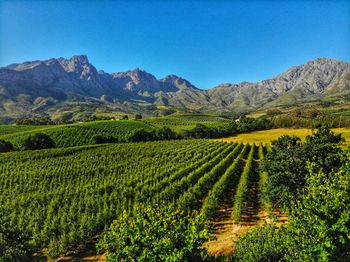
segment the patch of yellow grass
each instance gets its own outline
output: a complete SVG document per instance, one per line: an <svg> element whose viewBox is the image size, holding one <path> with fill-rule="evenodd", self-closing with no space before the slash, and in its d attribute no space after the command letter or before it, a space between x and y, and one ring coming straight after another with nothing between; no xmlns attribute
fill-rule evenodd
<svg viewBox="0 0 350 262"><path fill-rule="evenodd" d="M274 129L258 131L247 133L238 134L238 135L230 137L217 139L215 139L219 141L234 142L252 143L259 144L259 143L268 144L272 142L270 141L278 139L281 135L294 135L300 137L304 141L306 136L312 134L312 130L303 128L304 129L299 129L277 128L279 129ZM337 134L341 133L347 144L350 144L350 129L346 128L336 128L331 130Z"/></svg>

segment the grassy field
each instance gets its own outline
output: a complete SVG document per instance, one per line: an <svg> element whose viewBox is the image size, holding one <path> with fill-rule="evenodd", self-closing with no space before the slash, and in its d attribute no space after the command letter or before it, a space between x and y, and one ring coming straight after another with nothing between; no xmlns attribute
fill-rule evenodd
<svg viewBox="0 0 350 262"><path fill-rule="evenodd" d="M222 141L250 143L254 143L259 144L259 143L268 144L273 140L277 139L283 135L294 135L300 137L303 141L306 136L312 134L312 129L295 129L279 128L277 129L265 130L239 134L235 136L224 138L217 139L215 140ZM341 133L344 139L345 139L345 143L350 144L350 129L344 128L336 128L332 130L336 133Z"/></svg>

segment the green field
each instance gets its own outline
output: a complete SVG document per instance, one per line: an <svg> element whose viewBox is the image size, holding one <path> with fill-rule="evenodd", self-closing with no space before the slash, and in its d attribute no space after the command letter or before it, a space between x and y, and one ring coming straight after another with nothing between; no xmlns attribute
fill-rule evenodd
<svg viewBox="0 0 350 262"><path fill-rule="evenodd" d="M7 211L10 222L21 229L31 231L32 243L38 248L49 247L49 256L57 256L88 242L124 210L130 210L138 203L156 203L160 200L176 204L184 210L201 210L207 217L211 217L220 204L216 198L224 193L226 186L237 187L241 170L239 163L248 157L251 161L256 148L233 143L224 143L207 140L182 140L180 141L148 142L55 149L34 151L29 154L25 152L4 153L0 155L0 205ZM231 177L236 176L237 182L232 184ZM243 206L240 212L244 211Z"/></svg>
<svg viewBox="0 0 350 262"><path fill-rule="evenodd" d="M231 120L224 118L216 116L204 115L177 115L179 116L174 115L169 117L149 118L143 120L144 122L149 124L149 125L157 127L161 127L165 126L170 128L177 132L180 132L184 130L189 130L193 128L198 124L202 124L214 128L218 128L229 129L230 127Z"/></svg>
<svg viewBox="0 0 350 262"><path fill-rule="evenodd" d="M283 223L289 218L271 205L260 192L265 192L269 174L258 169L268 150L267 144L283 135L296 135L305 140L305 136L313 134L311 129L275 129L238 134L232 137L217 139L188 139L130 143L122 140L138 130L155 130L166 126L179 133L184 130L190 130L199 124L214 128L229 128L231 122L223 118L211 116L197 116L185 115L179 116L138 120L100 121L63 125L39 126L0 126L0 139L12 142L16 147L29 135L37 133L45 133L55 140L57 148L28 151L17 151L0 154L0 205L4 219L21 231L29 233L31 246L37 251L43 252L39 260L44 257L55 258L67 254L73 255L79 260L85 259L79 252L92 245L90 253L97 254L94 246L108 226L124 212L132 214L135 209L145 205L166 207L171 205L190 214L194 214L214 223L217 240L207 242L204 246L213 255L232 254L234 249L234 241L253 228L266 223ZM117 137L121 143L103 144L94 144L94 135L106 135ZM350 129L338 128L333 132L342 134L346 143L350 143ZM271 216L278 219L272 221Z"/></svg>
<svg viewBox="0 0 350 262"><path fill-rule="evenodd" d="M151 118L149 118L142 120L111 120L88 122L73 124L60 125L40 126L5 125L0 125L0 139L11 142L18 149L23 140L29 135L37 133L44 133L49 135L55 142L57 147L69 147L74 146L89 145L94 143L94 136L98 135L114 137L118 142L127 142L130 136L137 130L144 130L149 131L164 127L168 127L180 135L185 130L192 130L198 123L213 128L220 128L223 130L230 131L230 121L221 117L207 116L198 116L184 115L182 116Z"/></svg>
<svg viewBox="0 0 350 262"><path fill-rule="evenodd" d="M6 133L7 129L5 127L3 133L0 127L0 139L2 139L11 142L15 147L19 147L22 141L29 135L37 133L44 133L50 136L55 142L57 147L65 147L86 145L93 144L93 137L97 135L109 135L121 142L126 141L128 137L135 131L140 129L149 130L153 128L141 121L127 120L122 120L118 121L101 121L89 122L77 124L45 126L37 126L34 128L27 128L24 132L22 126L14 126L11 133Z"/></svg>
<svg viewBox="0 0 350 262"><path fill-rule="evenodd" d="M233 142L252 143L261 144L259 143L268 144L272 142L270 141L278 139L281 135L292 135L300 137L303 140L305 140L305 137L312 134L312 130L303 128L299 129L295 129L279 128L277 129L265 130L239 134L235 135L235 136L217 139L218 141ZM350 143L350 129L344 128L336 128L331 130L338 134L340 133L345 140L345 143L348 144Z"/></svg>

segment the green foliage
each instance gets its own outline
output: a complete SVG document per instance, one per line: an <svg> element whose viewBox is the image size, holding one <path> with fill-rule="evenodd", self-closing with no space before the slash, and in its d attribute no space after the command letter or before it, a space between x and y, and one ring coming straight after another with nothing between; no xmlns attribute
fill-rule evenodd
<svg viewBox="0 0 350 262"><path fill-rule="evenodd" d="M290 223L288 230L292 240L292 249L289 253L291 260L298 261L332 261L345 260L350 258L350 164L350 154L347 152L346 163L338 171L327 174L320 172L316 173L311 169L307 177L306 185L304 190L305 194L296 203L291 212Z"/></svg>
<svg viewBox="0 0 350 262"><path fill-rule="evenodd" d="M32 251L30 245L28 244L29 236L16 228L11 226L8 220L5 219L2 211L0 209L0 262L6 262L10 261L17 262L28 261Z"/></svg>
<svg viewBox="0 0 350 262"><path fill-rule="evenodd" d="M201 210L201 213L204 217L209 218L213 216L220 201L225 195L230 188L235 187L238 182L239 174L241 167L241 160L246 150L247 144L227 169L220 179L213 187L209 192L203 203ZM235 150L239 150L243 147L241 143Z"/></svg>
<svg viewBox="0 0 350 262"><path fill-rule="evenodd" d="M236 130L238 133L242 133L257 130L265 130L270 128L270 121L266 118L256 118L258 119L246 117L245 115L242 115L238 120L236 123Z"/></svg>
<svg viewBox="0 0 350 262"><path fill-rule="evenodd" d="M20 126L16 127L17 132L11 132L0 137L6 140L12 142L15 148L19 149L23 143L23 140L27 138L28 134L44 133L50 136L55 141L56 147L67 147L96 144L95 137L97 136L104 137L108 137L109 142L128 142L135 131L140 130L151 131L154 129L142 121L127 120L129 121L124 120L114 121L110 120L108 121L99 121L68 125L53 126L38 128L32 128L27 131ZM28 127L27 125L22 127Z"/></svg>
<svg viewBox="0 0 350 262"><path fill-rule="evenodd" d="M277 115L270 118L271 127L276 128L317 128L322 126L326 126L330 128L350 127L350 118L346 116L336 115L329 115L319 114L315 111L309 111L309 116L303 114L305 113L301 109L297 109L293 115Z"/></svg>
<svg viewBox="0 0 350 262"><path fill-rule="evenodd" d="M235 223L238 223L240 219L242 213L245 209L246 207L247 195L250 181L252 176L253 166L253 157L255 149L255 145L253 144L250 149L242 174L240 178L234 198L234 205L233 210L231 216Z"/></svg>
<svg viewBox="0 0 350 262"><path fill-rule="evenodd" d="M0 140L0 152L9 152L14 150L13 145L9 142L2 140Z"/></svg>
<svg viewBox="0 0 350 262"><path fill-rule="evenodd" d="M199 124L203 125L213 130L219 130L223 133L232 134L232 121L228 119L222 117L205 115L177 115L173 116L152 118L148 118L141 120L153 126L158 127L168 127L174 131L185 136L186 136L187 132L186 131L194 129L198 123Z"/></svg>
<svg viewBox="0 0 350 262"><path fill-rule="evenodd" d="M54 124L50 117L46 116L47 117L33 116L35 117L27 118L22 118L16 119L15 123L18 125L50 125Z"/></svg>
<svg viewBox="0 0 350 262"><path fill-rule="evenodd" d="M244 262L251 261L271 261L269 262L278 261L285 261L285 237L282 235L286 232L284 228L280 229L275 228L273 225L266 225L262 226L258 226L252 231L244 235L239 240L236 244L234 254L234 261L240 261Z"/></svg>
<svg viewBox="0 0 350 262"><path fill-rule="evenodd" d="M306 170L305 166L306 162L306 157L300 140L298 137L285 135L274 141L272 143L271 151L266 156L263 161L263 172L267 172L269 175L268 183L266 185L266 196L274 206L281 207L289 206L290 201L296 197L299 189L305 184L305 180Z"/></svg>
<svg viewBox="0 0 350 262"><path fill-rule="evenodd" d="M136 114L135 116L135 120L139 120L142 119L142 115L140 114Z"/></svg>
<svg viewBox="0 0 350 262"><path fill-rule="evenodd" d="M220 177L230 165L240 152L241 146L237 145L234 150L233 150L208 172L198 179L197 183L181 196L178 200L179 206L183 209L188 210L192 210L198 207L199 202L205 195L212 186Z"/></svg>
<svg viewBox="0 0 350 262"><path fill-rule="evenodd" d="M106 252L108 261L191 261L198 260L206 256L206 251L203 247L204 242L212 238L209 222L196 215L196 213L191 214L175 208L171 206L137 206L132 214L124 212L112 223L110 227L104 234L98 246L100 250Z"/></svg>
<svg viewBox="0 0 350 262"><path fill-rule="evenodd" d="M158 140L171 140L179 138L179 137L174 131L167 127L161 127L163 128L156 129L156 136Z"/></svg>
<svg viewBox="0 0 350 262"><path fill-rule="evenodd" d="M117 142L116 138L110 135L96 135L93 137L94 143L95 144L112 143L113 143Z"/></svg>
<svg viewBox="0 0 350 262"><path fill-rule="evenodd" d="M55 146L55 144L51 137L46 134L42 133L36 133L36 134L28 136L26 139L25 138L21 147L24 150L33 150L50 148L54 148Z"/></svg>
<svg viewBox="0 0 350 262"><path fill-rule="evenodd" d="M12 152L0 155L0 205L10 211L6 216L11 225L15 225L22 231L30 232L31 240L36 250L48 246L48 256L53 257L75 250L78 245L83 245L94 237L125 210L131 211L134 205L142 203L156 204L163 200L170 204L177 201L181 195L198 182L200 178L214 167L235 148L235 144L225 143L206 140L176 140L138 143L111 144L65 148L45 149L30 152L26 151Z"/></svg>
<svg viewBox="0 0 350 262"><path fill-rule="evenodd" d="M315 163L318 170L322 170L329 173L332 169L337 169L340 165L340 158L339 154L340 150L337 146L342 140L341 134L336 134L329 129L325 127L319 127L315 133L314 131L312 136L307 136L305 141L304 148L308 161Z"/></svg>
<svg viewBox="0 0 350 262"><path fill-rule="evenodd" d="M281 207L288 207L291 200L296 200L305 183L305 177L307 173L306 162L313 162L315 170L322 170L328 172L339 167L340 163L339 153L340 151L338 144L341 140L341 136L335 134L325 127L320 127L313 135L306 138L306 141L303 145L298 137L288 136L283 136L272 142L272 148L263 161L263 168L262 172L267 172L269 176L265 192L265 197L276 206Z"/></svg>
<svg viewBox="0 0 350 262"><path fill-rule="evenodd" d="M289 223L278 229L271 226L266 226L258 228L242 237L237 244L235 254L235 261L329 261L349 261L350 256L350 153L348 150L343 156L342 166L336 170L326 174L322 171L315 172L315 164L310 165L304 186L300 198L292 203L289 215Z"/></svg>

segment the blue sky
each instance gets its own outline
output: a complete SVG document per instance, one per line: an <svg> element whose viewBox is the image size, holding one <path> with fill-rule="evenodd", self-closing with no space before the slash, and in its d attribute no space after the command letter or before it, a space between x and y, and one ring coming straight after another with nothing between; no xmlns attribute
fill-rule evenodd
<svg viewBox="0 0 350 262"><path fill-rule="evenodd" d="M223 83L254 82L272 77L284 71L293 65L299 65L318 57L326 57L350 61L350 1L276 1L206 1L173 1L169 0L149 1L109 1L105 0L87 1L32 1L0 0L0 66L18 62L56 57L69 57L75 54L86 54L96 67L110 73L139 67L161 78L169 74L174 74L184 77L200 88L208 88Z"/></svg>

